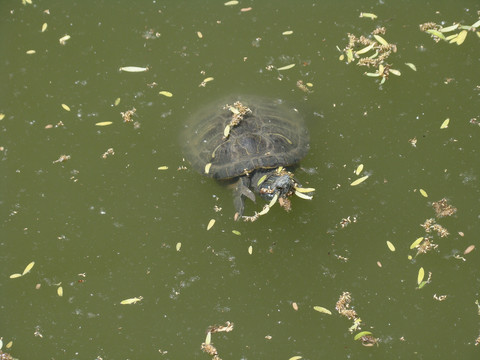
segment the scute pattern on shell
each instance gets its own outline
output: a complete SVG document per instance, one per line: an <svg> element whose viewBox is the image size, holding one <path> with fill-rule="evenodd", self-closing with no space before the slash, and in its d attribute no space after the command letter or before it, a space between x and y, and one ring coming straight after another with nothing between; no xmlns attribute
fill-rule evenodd
<svg viewBox="0 0 480 360"><path fill-rule="evenodd" d="M307 153L309 148L309 136L302 117L294 110L276 100L249 96L231 96L221 101L217 101L194 114L187 122L187 126L183 135L184 149L187 158L198 172L217 179L227 179L241 176L258 168L272 168L293 165L300 161ZM252 113L244 117L239 124L231 128L228 138L224 138L224 129L230 122L233 114L227 109L222 108L227 104L232 105L237 100L251 109ZM211 162L208 174L205 174L205 166Z"/></svg>

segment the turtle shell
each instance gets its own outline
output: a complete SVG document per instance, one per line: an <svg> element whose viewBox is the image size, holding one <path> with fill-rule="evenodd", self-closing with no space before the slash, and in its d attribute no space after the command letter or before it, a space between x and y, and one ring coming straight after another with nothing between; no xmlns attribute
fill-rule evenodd
<svg viewBox="0 0 480 360"><path fill-rule="evenodd" d="M184 151L187 158L192 165L198 172L216 179L229 179L244 175L258 169L267 169L282 166L286 167L297 163L306 155L309 149L309 134L302 118L298 112L277 100L244 96L232 96L221 101L216 101L197 112L187 121L183 137ZM232 117L234 113L230 108L238 101L250 110L237 124L232 125Z"/></svg>

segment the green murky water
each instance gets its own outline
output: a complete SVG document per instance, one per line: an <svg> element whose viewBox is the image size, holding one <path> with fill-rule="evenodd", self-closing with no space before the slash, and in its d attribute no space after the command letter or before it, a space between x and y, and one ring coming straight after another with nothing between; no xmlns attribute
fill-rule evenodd
<svg viewBox="0 0 480 360"><path fill-rule="evenodd" d="M480 207L479 164L479 37L471 31L463 45L436 43L417 26L427 21L472 24L478 20L476 1L398 2L243 1L231 8L218 1L93 2L37 1L25 6L19 0L0 4L1 69L0 74L0 138L1 272L0 329L5 351L20 359L210 359L200 348L209 326L234 322L233 332L212 333L212 341L222 359L357 358L388 359L475 359L480 349L474 345L480 331L478 307L480 280L478 250L462 255L469 245L478 245ZM296 172L297 179L317 189L313 201L294 199L290 214L277 207L254 223L233 222L231 191L193 171L183 158L179 136L185 120L203 104L235 92L284 99L303 114L311 134L311 150ZM367 35L377 26L386 26L385 38L399 48L388 61L403 74L399 78L391 75L384 85L362 74L366 69L340 61L337 46L345 48L348 34ZM365 347L348 331L354 322L338 314L334 306L343 292L349 292L362 329L379 338L379 346ZM452 216L435 219L451 234L445 238L419 226L436 215L431 203L444 198L459 210ZM409 260L411 242L421 236L430 236L438 248ZM358 186L350 186L359 163L368 179ZM432 281L417 290L417 273L422 266ZM149 71L136 73L119 72L121 66L149 67ZM296 87L298 79L314 85L308 95ZM33 260L36 264L28 274L11 280L10 275L21 272ZM124 123L120 113L136 108L132 123ZM264 204L247 203L246 213L258 212ZM376 13L376 20L358 18L361 11ZM121 300L143 297L137 304L121 305ZM331 316L312 309L320 305L332 311ZM297 64L282 72L266 68ZM158 94L162 89L174 93L171 99ZM447 129L439 129L446 117L451 119ZM211 230L205 231L210 218L217 221ZM61 46L58 40L67 34L72 37ZM417 65L416 73L405 65L406 61ZM54 162L63 155L71 156L67 162ZM205 87L199 86L206 77L214 77ZM114 123L104 127L94 125L107 120ZM386 240L396 247L390 252ZM433 297L447 295L442 302Z"/></svg>

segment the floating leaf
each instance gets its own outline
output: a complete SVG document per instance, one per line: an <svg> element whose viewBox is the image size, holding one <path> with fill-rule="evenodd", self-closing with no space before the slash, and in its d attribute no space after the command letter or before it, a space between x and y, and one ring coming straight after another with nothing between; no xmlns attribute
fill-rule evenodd
<svg viewBox="0 0 480 360"><path fill-rule="evenodd" d="M427 198L428 196L427 192L425 190L421 189L419 189L420 194L424 197Z"/></svg>
<svg viewBox="0 0 480 360"><path fill-rule="evenodd" d="M292 68L297 64L290 64L285 66L284 66L277 69L278 71L287 70Z"/></svg>
<svg viewBox="0 0 480 360"><path fill-rule="evenodd" d="M143 299L140 295L140 297L136 298L138 297L126 299L121 301L120 304L124 305L129 304L134 304L142 300Z"/></svg>
<svg viewBox="0 0 480 360"><path fill-rule="evenodd" d="M365 176L364 176L354 181L349 185L354 186L358 185L363 182L367 179L368 179L369 176L367 175Z"/></svg>
<svg viewBox="0 0 480 360"><path fill-rule="evenodd" d="M413 71L417 71L417 70L416 66L412 63L405 63L405 65L406 65L412 69Z"/></svg>
<svg viewBox="0 0 480 360"><path fill-rule="evenodd" d="M24 270L22 274L23 275L27 274L32 269L35 264L35 262L33 261L29 263Z"/></svg>
<svg viewBox="0 0 480 360"><path fill-rule="evenodd" d="M475 28L480 27L480 20L479 20L470 26L472 27L470 28Z"/></svg>
<svg viewBox="0 0 480 360"><path fill-rule="evenodd" d="M62 108L67 111L70 111L70 107L69 106L65 104L61 104Z"/></svg>
<svg viewBox="0 0 480 360"><path fill-rule="evenodd" d="M4 113L0 113L0 121L4 119L5 118L5 114Z"/></svg>
<svg viewBox="0 0 480 360"><path fill-rule="evenodd" d="M372 49L375 45L375 43L371 43L371 44L355 52L358 55L366 53Z"/></svg>
<svg viewBox="0 0 480 360"><path fill-rule="evenodd" d="M227 6L237 5L239 2L240 1L233 0L231 1L225 2L224 5Z"/></svg>
<svg viewBox="0 0 480 360"><path fill-rule="evenodd" d="M207 227L207 231L211 229L214 225L215 223L215 219L211 219L208 224Z"/></svg>
<svg viewBox="0 0 480 360"><path fill-rule="evenodd" d="M63 295L63 288L64 287L60 286L57 288L57 292L58 296L62 297Z"/></svg>
<svg viewBox="0 0 480 360"><path fill-rule="evenodd" d="M204 79L203 82L204 83L206 83L214 80L214 78L212 77L208 77Z"/></svg>
<svg viewBox="0 0 480 360"><path fill-rule="evenodd" d="M378 72L374 73L370 73L366 72L365 75L371 77L379 77L381 74Z"/></svg>
<svg viewBox="0 0 480 360"><path fill-rule="evenodd" d="M289 30L290 31L285 31L281 34L284 35L289 35L293 34L293 31Z"/></svg>
<svg viewBox="0 0 480 360"><path fill-rule="evenodd" d="M419 245L424 239L424 237L420 237L418 238L410 245L410 249L413 249L419 246Z"/></svg>
<svg viewBox="0 0 480 360"><path fill-rule="evenodd" d="M7 343L6 348L6 349L10 349L12 347L13 343L13 341L11 341Z"/></svg>
<svg viewBox="0 0 480 360"><path fill-rule="evenodd" d="M301 192L297 190L295 190L295 195L303 199L310 200L314 199L313 198L313 196L307 195L306 194Z"/></svg>
<svg viewBox="0 0 480 360"><path fill-rule="evenodd" d="M122 67L119 69L120 71L129 72L143 72L148 71L148 67L144 67L130 66L125 66L127 67Z"/></svg>
<svg viewBox="0 0 480 360"><path fill-rule="evenodd" d="M208 174L211 166L213 164L211 163L207 163L205 166L204 172L206 173L204 174Z"/></svg>
<svg viewBox="0 0 480 360"><path fill-rule="evenodd" d="M63 36L63 37L59 39L59 43L62 45L65 45L67 40L69 40L71 38L70 35L67 35Z"/></svg>
<svg viewBox="0 0 480 360"><path fill-rule="evenodd" d="M158 167L158 170L167 170L168 168L168 166L162 166Z"/></svg>
<svg viewBox="0 0 480 360"><path fill-rule="evenodd" d="M22 274L16 273L11 275L10 276L11 279L22 277Z"/></svg>
<svg viewBox="0 0 480 360"><path fill-rule="evenodd" d="M106 121L102 122L99 122L94 125L98 126L107 126L112 124L114 122L110 121Z"/></svg>
<svg viewBox="0 0 480 360"><path fill-rule="evenodd" d="M359 165L358 165L355 171L355 174L358 176L362 171L364 167L364 166L365 165L361 164Z"/></svg>
<svg viewBox="0 0 480 360"><path fill-rule="evenodd" d="M258 181L257 183L257 187L262 183L264 182L267 177L267 175L263 175Z"/></svg>
<svg viewBox="0 0 480 360"><path fill-rule="evenodd" d="M449 32L458 29L459 25L460 24L456 24L452 25L448 27L441 28L439 31L443 33Z"/></svg>
<svg viewBox="0 0 480 360"><path fill-rule="evenodd" d="M205 343L207 345L209 345L211 342L211 333L212 332L208 331L206 336Z"/></svg>
<svg viewBox="0 0 480 360"><path fill-rule="evenodd" d="M367 13L361 12L359 17L362 18L369 18L373 20L377 18L377 15L376 15L372 13Z"/></svg>
<svg viewBox="0 0 480 360"><path fill-rule="evenodd" d="M450 120L449 118L448 118L444 120L440 127L440 129L443 129L448 128L448 127Z"/></svg>
<svg viewBox="0 0 480 360"><path fill-rule="evenodd" d="M173 95L171 92L167 91L160 91L159 94L167 97L172 97Z"/></svg>
<svg viewBox="0 0 480 360"><path fill-rule="evenodd" d="M197 31L197 37L201 39L203 38L203 34L199 31Z"/></svg>
<svg viewBox="0 0 480 360"><path fill-rule="evenodd" d="M26 54L32 55L30 54L34 54L37 52L34 50L29 50L25 52L27 53Z"/></svg>
<svg viewBox="0 0 480 360"><path fill-rule="evenodd" d="M48 26L48 24L47 23L43 23L42 27L41 32L45 32Z"/></svg>
<svg viewBox="0 0 480 360"><path fill-rule="evenodd" d="M290 360L297 360L302 359L302 356L294 356L290 358L288 359Z"/></svg>
<svg viewBox="0 0 480 360"><path fill-rule="evenodd" d="M438 31L433 29L430 29L425 31L430 34L435 36L444 40L446 40L444 34Z"/></svg>
<svg viewBox="0 0 480 360"><path fill-rule="evenodd" d="M401 72L399 70L393 69L389 69L389 72L394 75L399 76L401 76Z"/></svg>
<svg viewBox="0 0 480 360"><path fill-rule="evenodd" d="M385 46L388 46L389 44L385 39L378 35L375 34L373 35L376 40L381 44Z"/></svg>
<svg viewBox="0 0 480 360"><path fill-rule="evenodd" d="M241 234L241 232L237 230L232 230L232 233L238 236L242 235Z"/></svg>
<svg viewBox="0 0 480 360"><path fill-rule="evenodd" d="M390 241L386 241L388 247L390 251L395 252L395 246Z"/></svg>
<svg viewBox="0 0 480 360"><path fill-rule="evenodd" d="M355 335L354 339L355 341L363 337L364 336L373 334L369 331L363 331Z"/></svg>
<svg viewBox="0 0 480 360"><path fill-rule="evenodd" d="M178 242L176 245L176 251L180 251L182 245L181 242Z"/></svg>
<svg viewBox="0 0 480 360"><path fill-rule="evenodd" d="M417 280L417 284L419 284L420 286L420 284L423 280L424 279L424 275L425 275L423 267L421 267L418 272Z"/></svg>
<svg viewBox="0 0 480 360"><path fill-rule="evenodd" d="M224 129L224 137L227 138L229 136L231 127L229 126L231 125L226 125Z"/></svg>
<svg viewBox="0 0 480 360"><path fill-rule="evenodd" d="M457 45L461 45L465 40L468 33L468 31L466 30L462 30L458 35L456 38L456 41Z"/></svg>
<svg viewBox="0 0 480 360"><path fill-rule="evenodd" d="M114 103L114 106L118 106L120 104L121 100L121 98L117 98Z"/></svg>
<svg viewBox="0 0 480 360"><path fill-rule="evenodd" d="M427 283L427 281L424 281L420 283L418 287L418 289L422 289Z"/></svg>
<svg viewBox="0 0 480 360"><path fill-rule="evenodd" d="M313 188L307 188L299 187L295 187L295 190L301 193L310 193L315 191L315 189Z"/></svg>
<svg viewBox="0 0 480 360"><path fill-rule="evenodd" d="M251 256L253 252L253 247L250 245L248 248L248 252Z"/></svg>
<svg viewBox="0 0 480 360"><path fill-rule="evenodd" d="M332 314L331 311L323 307L319 306L315 306L312 308L316 311L330 315Z"/></svg>
<svg viewBox="0 0 480 360"><path fill-rule="evenodd" d="M464 255L468 254L474 250L475 249L475 245L471 245L467 247L464 252Z"/></svg>

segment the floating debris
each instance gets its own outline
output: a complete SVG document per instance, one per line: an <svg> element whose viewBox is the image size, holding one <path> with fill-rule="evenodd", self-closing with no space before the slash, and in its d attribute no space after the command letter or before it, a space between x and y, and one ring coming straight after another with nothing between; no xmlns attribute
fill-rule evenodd
<svg viewBox="0 0 480 360"><path fill-rule="evenodd" d="M432 207L434 208L436 215L439 218L447 216L450 216L456 213L457 209L448 203L448 199L444 198L440 200L432 203Z"/></svg>
<svg viewBox="0 0 480 360"><path fill-rule="evenodd" d="M130 118L134 115L135 115L136 110L137 109L133 108L130 110L125 111L127 112L123 112L119 113L121 114L124 121L125 122L130 122L134 121Z"/></svg>
<svg viewBox="0 0 480 360"><path fill-rule="evenodd" d="M449 235L449 233L447 229L436 223L435 219L431 218L432 219L428 219L422 224L421 225L425 230L428 234L429 233L435 230L440 237L445 237Z"/></svg>
<svg viewBox="0 0 480 360"><path fill-rule="evenodd" d="M459 45L463 44L467 36L469 31L475 32L480 25L480 20L469 26L463 25L459 23L455 23L450 26L444 27L441 25L431 22L424 23L419 25L420 30L427 33L431 35L432 39L437 43L442 40L452 44L453 43ZM445 36L446 33L457 31L457 29L461 31L454 33L450 35Z"/></svg>
<svg viewBox="0 0 480 360"><path fill-rule="evenodd" d="M465 250L463 254L465 255L470 253L475 249L475 245L471 244L473 245L468 246Z"/></svg>
<svg viewBox="0 0 480 360"><path fill-rule="evenodd" d="M71 156L69 155L62 155L56 160L52 162L55 163L61 163L67 161L71 159Z"/></svg>
<svg viewBox="0 0 480 360"><path fill-rule="evenodd" d="M113 148L109 148L102 156L103 159L106 159L108 156L116 154L114 152L114 149Z"/></svg>

